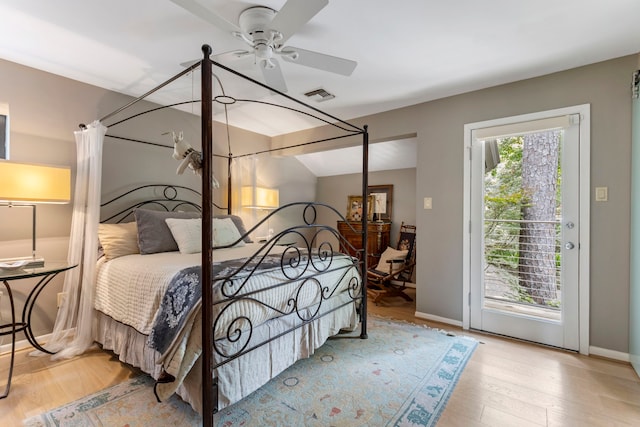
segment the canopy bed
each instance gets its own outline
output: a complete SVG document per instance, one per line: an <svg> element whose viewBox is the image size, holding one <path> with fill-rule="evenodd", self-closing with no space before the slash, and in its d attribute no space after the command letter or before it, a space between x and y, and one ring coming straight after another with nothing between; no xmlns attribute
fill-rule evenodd
<svg viewBox="0 0 640 427"><path fill-rule="evenodd" d="M363 164L362 175L362 194L366 196L368 184L368 135L366 127L360 128L325 113L211 60L211 47L204 45L202 60L146 94L103 118L88 130L95 131L104 122L184 75L199 68L201 83L201 152L192 156L184 149L178 151L202 177L201 204L194 190L174 185L146 185L128 191L102 204L101 226L93 228L99 234L102 254L95 267L95 288L85 292L86 284L82 285L83 298L90 298L96 326L91 338L118 355L121 360L138 367L157 379L156 394L161 400L176 392L202 414L205 426L213 424L213 413L251 393L300 358L308 357L330 337L344 330L360 329L359 338L367 338L366 303L366 257L354 248L332 226L316 223L320 209L330 212L339 220L345 219L338 209L312 201L289 203L275 210L248 231L239 217L231 214L232 188L231 163L240 156L213 153L213 105L222 105L226 115L227 106L241 101L265 104L265 108L281 108L318 119L321 125L337 129L338 135L277 148L281 150L345 138L362 137ZM242 100L223 94L214 96L213 81L220 73L242 79L248 84L263 87L285 100L282 105L260 101ZM300 221L275 234L264 243L253 243L250 236L269 218L287 210L300 212ZM214 202L214 158L227 159L227 207L221 207ZM85 232L85 252L90 254L92 241L91 230ZM362 226L364 247L367 239L366 210ZM159 236L163 232L171 242L167 247ZM141 190L153 196L137 196Z"/></svg>

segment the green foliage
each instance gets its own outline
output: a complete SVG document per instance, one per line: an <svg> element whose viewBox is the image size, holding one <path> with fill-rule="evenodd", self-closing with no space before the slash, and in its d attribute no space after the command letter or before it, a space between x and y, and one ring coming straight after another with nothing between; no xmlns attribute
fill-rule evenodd
<svg viewBox="0 0 640 427"><path fill-rule="evenodd" d="M523 286L519 282L515 277L514 280L510 280L510 286L512 291L515 295L515 301L522 302L531 304L535 304L535 302L531 296Z"/></svg>
<svg viewBox="0 0 640 427"><path fill-rule="evenodd" d="M528 204L528 199L522 189L522 170L523 136L498 139L499 154L501 161L485 178L485 217L495 219L520 219L522 206Z"/></svg>
<svg viewBox="0 0 640 427"><path fill-rule="evenodd" d="M500 158L500 163L485 176L485 190L484 194L485 210L485 218L503 220L521 220L521 208L528 203L528 199L522 190L522 159L523 137L514 137L498 140L498 146ZM516 244L519 233L518 227L504 227L504 223L492 222L485 222L485 254L487 262L499 268L517 269L519 258Z"/></svg>
<svg viewBox="0 0 640 427"><path fill-rule="evenodd" d="M522 164L524 141L524 136L516 136L498 140L500 163L491 171L485 175L485 181L484 185L485 219L499 220L495 222L485 221L485 255L487 263L512 275L513 280L509 280L512 296L518 301L528 303L535 303L525 288L519 284L518 275L518 269L520 258L518 241L520 234L520 227L507 221L518 221L523 219L522 213L524 208L530 205L532 199L522 187ZM558 189L557 206L560 206L560 192L561 170L559 161L558 170ZM556 307L561 303L552 300L548 305ZM560 265L559 253L555 262Z"/></svg>

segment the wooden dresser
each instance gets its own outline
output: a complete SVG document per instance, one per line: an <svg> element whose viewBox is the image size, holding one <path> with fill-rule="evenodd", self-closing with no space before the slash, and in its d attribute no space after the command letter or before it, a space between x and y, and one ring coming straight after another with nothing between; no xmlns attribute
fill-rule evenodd
<svg viewBox="0 0 640 427"><path fill-rule="evenodd" d="M391 222L380 223L376 222L368 222L368 243L367 248L368 266L371 267L377 265L380 256L390 243L390 236ZM362 222L353 222L337 221L337 230L347 241L357 249L362 249ZM350 248L346 248L351 255L355 255L355 252L350 250ZM356 231L351 229L352 226Z"/></svg>

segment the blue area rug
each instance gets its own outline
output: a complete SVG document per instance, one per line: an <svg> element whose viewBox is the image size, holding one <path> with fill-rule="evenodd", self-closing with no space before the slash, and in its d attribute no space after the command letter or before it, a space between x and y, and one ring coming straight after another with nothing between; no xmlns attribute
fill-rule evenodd
<svg viewBox="0 0 640 427"><path fill-rule="evenodd" d="M417 325L380 318L369 317L368 340L338 338L330 340L318 350L312 358L299 361L254 393L216 415L216 424L220 426L431 426L435 425L465 366L477 345L477 341L467 337L450 336L443 332ZM150 377L142 376L25 421L25 426L200 426L203 420L189 407L176 397L162 403L155 402Z"/></svg>

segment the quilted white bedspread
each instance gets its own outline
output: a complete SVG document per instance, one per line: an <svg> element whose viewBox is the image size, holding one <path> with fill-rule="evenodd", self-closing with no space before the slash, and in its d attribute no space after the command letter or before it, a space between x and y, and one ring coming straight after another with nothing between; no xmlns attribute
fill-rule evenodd
<svg viewBox="0 0 640 427"><path fill-rule="evenodd" d="M329 310L351 300L345 291L353 278L360 277L348 256L337 256L331 263L330 271L316 276L313 268L307 271L301 266L288 271L306 271L301 278L287 284L280 268L255 274L242 288L241 294L249 293L262 302L258 303L250 298L240 298L229 306L225 304L214 305L214 315L219 322L216 328L216 342L226 354L232 354L242 347L243 343L221 339L229 326L244 329L247 325L233 320L244 314L254 322L254 334L249 334L251 345L276 335L277 331L301 323L296 314L280 317L281 323L262 323L276 316L278 311L291 313L293 297L303 318L309 318L317 308L321 293ZM144 335L150 334L163 297L174 276L184 269L201 264L201 254L184 255L177 252L146 255L130 255L98 263L95 308L120 324L131 326ZM356 304L349 304L307 325L301 334L289 334L291 341L282 337L265 347L267 353L276 350L277 360L269 360L273 355L259 352L248 353L217 370L220 384L220 404L225 407L252 392L296 360L308 356L323 343L327 336L335 334L342 328L354 328L357 323ZM155 360L176 381L156 384L157 395L164 401L182 386L187 394L186 400L201 413L201 374L193 374L193 367L197 365L202 349L200 341L200 304L198 304L170 348ZM244 247L218 250L214 251L214 262L246 258L258 251L260 244L248 244ZM214 300L222 299L220 281L214 289ZM275 246L270 253L281 253L288 248ZM299 283L310 275L315 277L300 288ZM329 262L315 260L322 271ZM236 361L244 367L239 373ZM286 348L279 348L286 342ZM257 376L255 369L262 373ZM237 284L228 289L236 289Z"/></svg>
<svg viewBox="0 0 640 427"><path fill-rule="evenodd" d="M154 318L166 289L174 275L184 268L201 264L201 254L181 254L177 252L167 252L154 254L140 255L128 255L107 261L102 257L98 263L94 307L115 320L135 328L139 332L147 335L150 333ZM257 244L247 244L241 247L216 250L214 254L214 261L223 261L248 257L257 251L263 245ZM270 253L286 250L284 247L275 246Z"/></svg>

